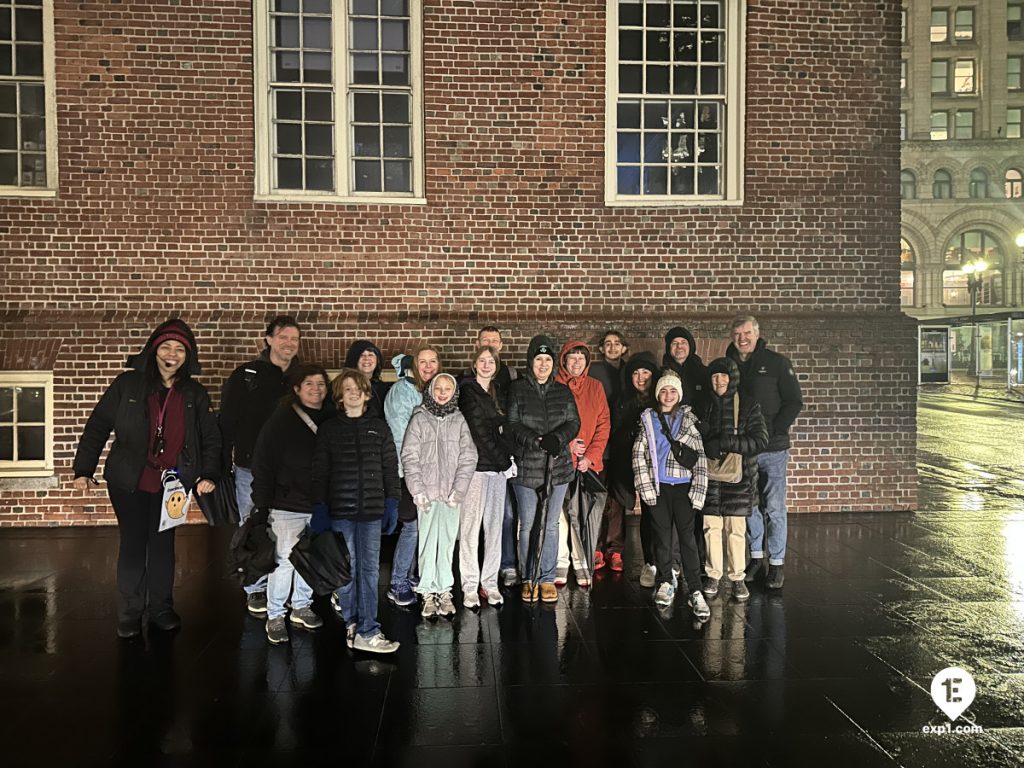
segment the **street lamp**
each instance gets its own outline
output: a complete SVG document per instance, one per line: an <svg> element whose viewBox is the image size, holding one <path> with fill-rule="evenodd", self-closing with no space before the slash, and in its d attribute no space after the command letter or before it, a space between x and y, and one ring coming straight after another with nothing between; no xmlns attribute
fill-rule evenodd
<svg viewBox="0 0 1024 768"><path fill-rule="evenodd" d="M980 259L962 265L962 271L967 277L969 291L971 299L972 339L972 349L971 353L972 365L976 378L976 384L975 395L980 389L980 377L979 356L977 346L977 323L976 316L978 291L982 283L983 275L988 266L985 261ZM1021 237L1024 239L1024 232Z"/></svg>

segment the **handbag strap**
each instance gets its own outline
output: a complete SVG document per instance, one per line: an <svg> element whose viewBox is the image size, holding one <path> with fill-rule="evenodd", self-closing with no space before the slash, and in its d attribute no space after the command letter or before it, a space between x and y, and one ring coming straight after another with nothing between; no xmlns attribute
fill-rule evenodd
<svg viewBox="0 0 1024 768"><path fill-rule="evenodd" d="M661 431L671 445L677 444L679 441L672 436L670 427L662 412L658 410L657 415L660 423Z"/></svg>
<svg viewBox="0 0 1024 768"><path fill-rule="evenodd" d="M734 413L734 431L738 432L739 414L740 407L739 400L739 396L738 391L734 396L734 405L733 409Z"/></svg>
<svg viewBox="0 0 1024 768"><path fill-rule="evenodd" d="M293 403L292 407L295 412L304 422L315 435L319 431L317 426L306 412L300 408L297 404Z"/></svg>

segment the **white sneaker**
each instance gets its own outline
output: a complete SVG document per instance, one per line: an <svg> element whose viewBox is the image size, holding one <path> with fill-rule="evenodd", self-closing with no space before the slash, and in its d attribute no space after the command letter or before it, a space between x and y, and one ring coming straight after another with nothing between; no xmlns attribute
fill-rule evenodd
<svg viewBox="0 0 1024 768"><path fill-rule="evenodd" d="M554 580L554 584L557 586L565 586L568 579L568 567L558 567L556 570L556 574Z"/></svg>
<svg viewBox="0 0 1024 768"><path fill-rule="evenodd" d="M437 611L438 615L447 617L455 615L456 609L453 602L451 591L446 591L437 596ZM477 604L479 604L479 600L477 597Z"/></svg>
<svg viewBox="0 0 1024 768"><path fill-rule="evenodd" d="M464 587L463 590L463 604L465 608L480 608L480 598L478 594L477 589Z"/></svg>
<svg viewBox="0 0 1024 768"><path fill-rule="evenodd" d="M354 641L354 649L357 650L371 653L386 654L393 653L398 650L400 643L388 640L382 633L379 632L368 639L360 635L356 635Z"/></svg>
<svg viewBox="0 0 1024 768"><path fill-rule="evenodd" d="M434 594L423 594L423 606L421 612L422 617L430 619L438 616L438 603Z"/></svg>
<svg viewBox="0 0 1024 768"><path fill-rule="evenodd" d="M342 615L342 610L339 599L336 593L331 593L331 603L334 610L338 615Z"/></svg>
<svg viewBox="0 0 1024 768"><path fill-rule="evenodd" d="M711 615L710 609L702 593L698 590L693 592L688 599L688 603L693 610L694 615L701 621L709 619Z"/></svg>
<svg viewBox="0 0 1024 768"><path fill-rule="evenodd" d="M346 643L348 648L351 649L354 647L354 641L356 634L356 630L357 626L355 622L351 622L353 623L348 624L346 630Z"/></svg>
<svg viewBox="0 0 1024 768"><path fill-rule="evenodd" d="M507 568L502 571L501 576L504 586L509 587L515 586L518 582L518 574L516 568Z"/></svg>
<svg viewBox="0 0 1024 768"><path fill-rule="evenodd" d="M655 596L654 601L657 605L665 607L672 605L675 598L675 588L669 583L665 582L659 587Z"/></svg>
<svg viewBox="0 0 1024 768"><path fill-rule="evenodd" d="M499 606L503 604L503 597L497 589L488 591L487 597L487 601L490 606Z"/></svg>
<svg viewBox="0 0 1024 768"><path fill-rule="evenodd" d="M655 587L657 570L655 565L647 563L645 563L641 570L640 577L640 586L647 588Z"/></svg>

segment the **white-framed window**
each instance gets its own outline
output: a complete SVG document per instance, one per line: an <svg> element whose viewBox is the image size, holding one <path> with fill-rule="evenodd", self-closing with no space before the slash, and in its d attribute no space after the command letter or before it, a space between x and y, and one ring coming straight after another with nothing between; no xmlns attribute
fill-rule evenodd
<svg viewBox="0 0 1024 768"><path fill-rule="evenodd" d="M943 111L932 111L930 118L930 140L947 140L949 137L949 117L947 112Z"/></svg>
<svg viewBox="0 0 1024 768"><path fill-rule="evenodd" d="M0 196L24 196L55 197L58 180L54 65L53 0L6 0L0 4Z"/></svg>
<svg viewBox="0 0 1024 768"><path fill-rule="evenodd" d="M957 59L954 66L953 85L953 89L956 94L963 94L974 93L976 90L976 76L975 78L976 62L972 59Z"/></svg>
<svg viewBox="0 0 1024 768"><path fill-rule="evenodd" d="M905 111L900 111L900 137L901 141L908 139L908 113Z"/></svg>
<svg viewBox="0 0 1024 768"><path fill-rule="evenodd" d="M265 200L412 203L424 203L421 0L254 0L256 167L256 198Z"/></svg>
<svg viewBox="0 0 1024 768"><path fill-rule="evenodd" d="M52 475L54 467L53 458L53 374L49 371L0 371L0 477L35 477Z"/></svg>
<svg viewBox="0 0 1024 768"><path fill-rule="evenodd" d="M1006 170L1004 177L1004 194L1007 199L1019 199L1024 197L1024 175L1019 169L1011 168Z"/></svg>
<svg viewBox="0 0 1024 768"><path fill-rule="evenodd" d="M934 59L931 63L931 94L945 94L949 92L949 61L944 59Z"/></svg>
<svg viewBox="0 0 1024 768"><path fill-rule="evenodd" d="M908 61L902 58L900 66L900 91L904 96L908 95Z"/></svg>
<svg viewBox="0 0 1024 768"><path fill-rule="evenodd" d="M974 139L974 110L956 110L954 117L954 139Z"/></svg>
<svg viewBox="0 0 1024 768"><path fill-rule="evenodd" d="M1022 137L1022 114L1024 111L1019 107L1011 107L1007 109L1006 126L1006 138L1011 139L1018 139Z"/></svg>
<svg viewBox="0 0 1024 768"><path fill-rule="evenodd" d="M698 204L734 204L742 202L743 156L744 0L607 0L606 179L605 204L646 206Z"/></svg>
<svg viewBox="0 0 1024 768"><path fill-rule="evenodd" d="M1018 91L1022 89L1022 62L1024 62L1024 57L1018 56L1009 56L1007 59L1006 76L1008 90L1013 90Z"/></svg>
<svg viewBox="0 0 1024 768"><path fill-rule="evenodd" d="M960 8L955 11L954 18L954 41L966 41L973 40L974 36L974 8Z"/></svg>
<svg viewBox="0 0 1024 768"><path fill-rule="evenodd" d="M933 43L939 43L944 42L948 39L949 17L949 9L933 9L931 13L930 26L930 41Z"/></svg>

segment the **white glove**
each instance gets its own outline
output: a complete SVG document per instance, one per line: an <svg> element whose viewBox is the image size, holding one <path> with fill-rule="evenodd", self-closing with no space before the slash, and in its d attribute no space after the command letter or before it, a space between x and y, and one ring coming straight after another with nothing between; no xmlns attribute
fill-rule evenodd
<svg viewBox="0 0 1024 768"><path fill-rule="evenodd" d="M513 458L510 459L511 463L509 468L504 471L503 474L508 480L517 476L518 470L517 466Z"/></svg>
<svg viewBox="0 0 1024 768"><path fill-rule="evenodd" d="M425 513L429 511L431 503L428 497L424 494L419 494L414 497L414 503L418 510Z"/></svg>

